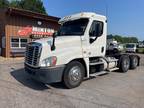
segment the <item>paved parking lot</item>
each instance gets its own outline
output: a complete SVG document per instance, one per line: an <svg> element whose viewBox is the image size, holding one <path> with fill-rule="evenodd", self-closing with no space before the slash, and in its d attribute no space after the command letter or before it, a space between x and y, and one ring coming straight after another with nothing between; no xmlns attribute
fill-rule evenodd
<svg viewBox="0 0 144 108"><path fill-rule="evenodd" d="M112 73L105 75L96 77L96 78L90 80L84 81L80 87L73 89L69 90L64 88L62 84L59 83L50 85L44 85L40 83L34 81L30 79L28 75L24 72L23 65L23 60L19 59L17 60L13 59L5 61L0 61L0 108L143 108L144 104L144 55L140 55L142 59L141 62L141 66L139 67L135 70L131 70L127 73L112 72Z"/></svg>

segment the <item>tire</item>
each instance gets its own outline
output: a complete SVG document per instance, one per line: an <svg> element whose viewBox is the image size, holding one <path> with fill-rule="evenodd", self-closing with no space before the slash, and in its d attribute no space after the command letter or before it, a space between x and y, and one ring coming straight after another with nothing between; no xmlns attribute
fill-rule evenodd
<svg viewBox="0 0 144 108"><path fill-rule="evenodd" d="M83 65L79 62L75 61L71 62L67 65L67 66L64 72L63 78L63 82L66 87L70 89L73 88L78 87L82 82L84 77L85 69Z"/></svg>
<svg viewBox="0 0 144 108"><path fill-rule="evenodd" d="M130 69L135 69L138 65L138 61L139 61L137 56L133 55L131 55L130 58Z"/></svg>
<svg viewBox="0 0 144 108"><path fill-rule="evenodd" d="M138 49L136 49L136 53L138 53Z"/></svg>
<svg viewBox="0 0 144 108"><path fill-rule="evenodd" d="M118 49L115 48L113 51L113 53L118 53L119 52Z"/></svg>
<svg viewBox="0 0 144 108"><path fill-rule="evenodd" d="M128 71L130 67L130 60L129 56L125 55L122 55L120 59L119 66L120 71L124 73Z"/></svg>

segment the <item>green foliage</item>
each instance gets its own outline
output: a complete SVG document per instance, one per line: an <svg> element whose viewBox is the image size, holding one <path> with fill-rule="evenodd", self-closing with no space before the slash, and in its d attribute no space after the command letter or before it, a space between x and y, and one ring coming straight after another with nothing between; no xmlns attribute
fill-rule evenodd
<svg viewBox="0 0 144 108"><path fill-rule="evenodd" d="M118 35L108 35L108 38L113 38L117 41L121 43L137 43L138 42L138 38L134 37L126 37Z"/></svg>
<svg viewBox="0 0 144 108"><path fill-rule="evenodd" d="M12 7L17 8L28 10L35 12L42 13L43 14L47 14L44 6L42 0L11 0L9 4L9 1L7 0L0 0L0 8L4 7L8 7L8 6Z"/></svg>
<svg viewBox="0 0 144 108"><path fill-rule="evenodd" d="M144 55L144 48L137 48L137 53L143 53Z"/></svg>
<svg viewBox="0 0 144 108"><path fill-rule="evenodd" d="M0 8L4 8L9 6L9 1L7 0L0 0Z"/></svg>
<svg viewBox="0 0 144 108"><path fill-rule="evenodd" d="M19 3L20 2L16 0L12 0L10 3L10 7L19 8L20 8Z"/></svg>

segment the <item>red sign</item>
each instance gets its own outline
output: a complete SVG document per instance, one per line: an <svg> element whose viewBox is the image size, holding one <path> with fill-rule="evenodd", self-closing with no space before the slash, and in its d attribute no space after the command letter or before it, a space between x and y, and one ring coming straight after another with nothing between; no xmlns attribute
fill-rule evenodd
<svg viewBox="0 0 144 108"><path fill-rule="evenodd" d="M54 29L47 28L33 27L24 27L24 28L18 31L18 35L20 36L24 36L35 35L43 35L52 36L54 32Z"/></svg>
<svg viewBox="0 0 144 108"><path fill-rule="evenodd" d="M32 27L24 27L24 28L18 31L18 35L21 36L27 36L31 34L32 32Z"/></svg>

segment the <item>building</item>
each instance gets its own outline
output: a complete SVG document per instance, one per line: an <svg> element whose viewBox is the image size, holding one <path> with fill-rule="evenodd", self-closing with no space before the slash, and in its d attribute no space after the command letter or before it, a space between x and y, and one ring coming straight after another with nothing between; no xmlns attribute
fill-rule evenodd
<svg viewBox="0 0 144 108"><path fill-rule="evenodd" d="M25 49L26 44L31 41L42 38L46 38L47 37L52 36L53 33L58 30L59 26L58 22L59 18L58 17L50 16L38 13L32 12L30 11L13 8L3 8L5 9L0 9L0 52L2 56L6 57L19 56L24 55Z"/></svg>

